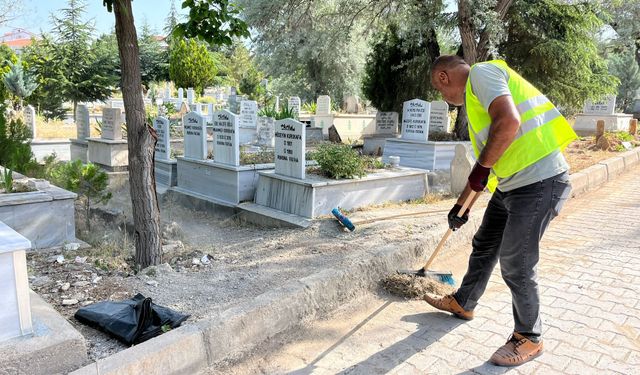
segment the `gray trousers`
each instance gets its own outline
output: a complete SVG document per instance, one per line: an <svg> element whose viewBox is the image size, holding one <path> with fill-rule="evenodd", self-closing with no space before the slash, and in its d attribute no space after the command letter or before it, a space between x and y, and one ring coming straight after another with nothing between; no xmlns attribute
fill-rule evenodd
<svg viewBox="0 0 640 375"><path fill-rule="evenodd" d="M487 207L482 223L473 239L468 269L454 297L465 310L473 310L484 292L491 274L496 264L500 261L501 274L512 295L512 303L515 326L514 331L527 336L541 336L540 303L537 279L537 264L539 260L539 242L550 221L558 215L564 203L569 197L571 189L567 172L548 179L507 192L495 191Z"/></svg>

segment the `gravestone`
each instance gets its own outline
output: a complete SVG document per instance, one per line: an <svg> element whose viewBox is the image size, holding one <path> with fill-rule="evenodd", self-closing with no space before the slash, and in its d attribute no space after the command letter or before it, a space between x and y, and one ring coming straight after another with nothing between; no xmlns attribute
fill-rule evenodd
<svg viewBox="0 0 640 375"><path fill-rule="evenodd" d="M189 112L183 116L184 136L184 157L187 158L199 160L207 160L207 137L206 124L203 117L194 112Z"/></svg>
<svg viewBox="0 0 640 375"><path fill-rule="evenodd" d="M362 110L361 105L360 98L357 96L353 96L353 95L345 98L345 110L347 114L356 114L360 112Z"/></svg>
<svg viewBox="0 0 640 375"><path fill-rule="evenodd" d="M233 113L237 113L237 106L238 108L237 99L237 95L233 94L229 96L228 101L228 110Z"/></svg>
<svg viewBox="0 0 640 375"><path fill-rule="evenodd" d="M33 139L37 138L36 137L36 119L35 110L33 106L29 105L27 105L24 109L23 113L25 125L31 130L32 138Z"/></svg>
<svg viewBox="0 0 640 375"><path fill-rule="evenodd" d="M179 88L178 91L178 99L176 103L176 108L181 108L182 105L184 101L184 92L183 88Z"/></svg>
<svg viewBox="0 0 640 375"><path fill-rule="evenodd" d="M468 177L475 163L469 152L469 149L465 145L459 144L455 146L455 152L454 157L451 163L450 171L451 185L451 193L456 196L462 193L466 186L468 181Z"/></svg>
<svg viewBox="0 0 640 375"><path fill-rule="evenodd" d="M275 123L275 174L301 179L305 179L305 171L306 163L305 159L306 145L306 126L298 121L287 119L278 121Z"/></svg>
<svg viewBox="0 0 640 375"><path fill-rule="evenodd" d="M607 115L611 115L615 114L616 96L610 95L601 100L596 102L589 100L586 101L583 109L583 113L589 115L598 114Z"/></svg>
<svg viewBox="0 0 640 375"><path fill-rule="evenodd" d="M316 105L316 115L330 115L331 113L331 100L330 96L326 95L323 95L318 97Z"/></svg>
<svg viewBox="0 0 640 375"><path fill-rule="evenodd" d="M194 103L195 97L195 92L193 88L188 88L187 91L187 103L190 105Z"/></svg>
<svg viewBox="0 0 640 375"><path fill-rule="evenodd" d="M450 120L449 115L449 106L446 102L442 101L433 101L430 106L429 129L429 133L433 132L448 133L449 131Z"/></svg>
<svg viewBox="0 0 640 375"><path fill-rule="evenodd" d="M101 138L109 140L122 140L122 114L121 109L117 108L103 108L102 123L102 131Z"/></svg>
<svg viewBox="0 0 640 375"><path fill-rule="evenodd" d="M637 135L637 128L638 120L636 119L631 119L629 123L629 134L634 136Z"/></svg>
<svg viewBox="0 0 640 375"><path fill-rule="evenodd" d="M276 96L275 101L274 108L276 112L279 112L280 110L280 96Z"/></svg>
<svg viewBox="0 0 640 375"><path fill-rule="evenodd" d="M178 113L181 115L184 115L190 112L190 107L186 102L182 102L181 107L180 105Z"/></svg>
<svg viewBox="0 0 640 375"><path fill-rule="evenodd" d="M240 116L239 121L241 127L248 127L255 128L257 124L257 120L258 106L256 101L245 101L240 102Z"/></svg>
<svg viewBox="0 0 640 375"><path fill-rule="evenodd" d="M27 268L26 252L32 248L30 241L2 222L0 222L0 265L0 304L1 308L0 315L0 343L16 337L31 334L33 330ZM12 373L16 370L3 368L2 373Z"/></svg>
<svg viewBox="0 0 640 375"><path fill-rule="evenodd" d="M224 164L235 166L240 166L239 137L239 128L237 116L229 111L223 110L214 113L213 120L214 156L214 162Z"/></svg>
<svg viewBox="0 0 640 375"><path fill-rule="evenodd" d="M396 134L398 130L398 112L378 112L376 115L376 134Z"/></svg>
<svg viewBox="0 0 640 375"><path fill-rule="evenodd" d="M257 142L259 146L271 147L275 147L275 119L268 117L258 117L257 128Z"/></svg>
<svg viewBox="0 0 640 375"><path fill-rule="evenodd" d="M169 160L171 156L170 145L170 125L169 120L163 117L157 117L154 122L154 126L158 139L155 148L155 158L162 160Z"/></svg>
<svg viewBox="0 0 640 375"><path fill-rule="evenodd" d="M169 99L171 98L171 94L170 85L167 83L165 83L164 92L164 97L165 99Z"/></svg>
<svg viewBox="0 0 640 375"><path fill-rule="evenodd" d="M402 138L406 140L413 140L423 142L429 141L428 140L430 108L430 103L419 99L413 99L404 103L403 108L402 131Z"/></svg>
<svg viewBox="0 0 640 375"><path fill-rule="evenodd" d="M295 117L298 118L300 113L301 105L301 100L298 96L289 98L288 104L289 110L290 108L293 112Z"/></svg>
<svg viewBox="0 0 640 375"><path fill-rule="evenodd" d="M89 111L86 105L82 104L78 104L76 110L76 111L77 140L86 140L90 135L90 116Z"/></svg>

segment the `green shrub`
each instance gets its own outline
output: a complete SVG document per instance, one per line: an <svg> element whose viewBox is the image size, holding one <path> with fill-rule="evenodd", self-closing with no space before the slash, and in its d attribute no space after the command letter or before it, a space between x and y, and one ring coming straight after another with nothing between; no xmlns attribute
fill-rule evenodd
<svg viewBox="0 0 640 375"><path fill-rule="evenodd" d="M265 107L261 109L258 113L259 116L268 117L274 118L275 120L292 119L296 119L298 118L296 114L292 108L289 108L287 103L285 102L278 112L275 109L275 105L269 107Z"/></svg>
<svg viewBox="0 0 640 375"><path fill-rule="evenodd" d="M369 156L363 156L363 160L365 167L366 170L371 170L384 169L386 165L385 164L380 158L373 157Z"/></svg>
<svg viewBox="0 0 640 375"><path fill-rule="evenodd" d="M21 119L12 119L8 122L5 116L5 110L4 106L0 105L0 165L21 173L26 173L33 168L36 163L32 153L30 143L32 135L30 129L25 125Z"/></svg>
<svg viewBox="0 0 640 375"><path fill-rule="evenodd" d="M293 108L289 108L288 104L286 102L280 109L275 118L277 120L289 119L293 119L297 120L298 118L298 114L296 114Z"/></svg>
<svg viewBox="0 0 640 375"><path fill-rule="evenodd" d="M266 117L275 118L278 116L278 112L275 110L275 106L271 106L267 107L263 107L258 113L259 116Z"/></svg>
<svg viewBox="0 0 640 375"><path fill-rule="evenodd" d="M53 184L78 194L78 198L82 201L85 214L87 229L90 229L89 212L91 204L102 203L108 202L111 198L112 194L107 192L108 182L108 175L93 163L83 164L79 159L71 162L51 162L51 166L47 178Z"/></svg>
<svg viewBox="0 0 640 375"><path fill-rule="evenodd" d="M215 97L207 96L200 96L196 101L197 103L210 104L216 104L216 100Z"/></svg>
<svg viewBox="0 0 640 375"><path fill-rule="evenodd" d="M313 154L313 158L318 164L322 173L331 178L337 179L361 177L365 175L365 165L364 161L360 156L350 145L342 144L325 143L319 146L317 150Z"/></svg>
<svg viewBox="0 0 640 375"><path fill-rule="evenodd" d="M301 111L312 114L315 114L317 110L317 103L315 102L305 102L301 107Z"/></svg>
<svg viewBox="0 0 640 375"><path fill-rule="evenodd" d="M4 168L1 174L1 178L0 185L4 188L6 193L11 193L13 190L13 179L12 170L8 168Z"/></svg>

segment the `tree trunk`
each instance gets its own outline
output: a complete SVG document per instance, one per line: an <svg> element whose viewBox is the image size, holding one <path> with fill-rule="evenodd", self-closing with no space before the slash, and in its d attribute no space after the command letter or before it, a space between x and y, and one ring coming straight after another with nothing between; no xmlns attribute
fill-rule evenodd
<svg viewBox="0 0 640 375"><path fill-rule="evenodd" d="M121 64L122 83L121 85L126 116L128 143L129 179L134 223L135 263L141 269L151 265L161 264L162 258L160 227L160 215L155 186L154 159L155 144L157 140L146 120L145 109L142 94L142 87L139 60L139 50L131 5L131 0L115 0L114 5L114 12L116 20L116 34Z"/></svg>
<svg viewBox="0 0 640 375"><path fill-rule="evenodd" d="M476 52L476 61L480 62L488 60L489 56L489 52L490 36L486 29L481 32ZM514 0L499 0L494 8L495 11L498 15L499 20L503 22Z"/></svg>
<svg viewBox="0 0 640 375"><path fill-rule="evenodd" d="M470 141L468 127L468 118L464 106L460 106L462 107L457 107L457 116L456 121L454 127L454 132L458 139L462 141Z"/></svg>
<svg viewBox="0 0 640 375"><path fill-rule="evenodd" d="M472 21L472 12L471 5L468 0L458 0L458 25L461 38L463 53L463 57L468 64L471 65L475 64L477 55L476 31Z"/></svg>

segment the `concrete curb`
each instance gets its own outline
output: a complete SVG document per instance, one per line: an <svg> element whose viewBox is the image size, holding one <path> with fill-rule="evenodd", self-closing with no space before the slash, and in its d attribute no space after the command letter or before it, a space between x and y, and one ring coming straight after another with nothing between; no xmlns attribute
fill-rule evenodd
<svg viewBox="0 0 640 375"><path fill-rule="evenodd" d="M339 306L377 287L381 276L389 274L400 268L405 268L421 260L434 249L445 229L443 225L418 241L390 245L364 253L350 256L345 267L322 271L263 294L251 300L223 312L217 316L191 325L187 325L88 365L71 373L77 375L132 374L136 373L153 374L177 374L194 373L204 368L233 362L251 353L261 344L274 337L297 328L306 322L335 310ZM455 234L443 251L447 252L450 248L468 240L480 224L480 217L473 216L468 224Z"/></svg>
<svg viewBox="0 0 640 375"><path fill-rule="evenodd" d="M161 336L98 361L71 373L77 375L131 374L135 373L154 374L176 374L193 373L207 367L230 363L248 355L264 342L276 336L300 327L303 323L330 312L340 305L376 288L382 275L388 274L424 259L436 246L444 230L442 225L418 241L401 244L394 244L350 257L347 267L322 271L263 294L249 301L225 311L213 318L179 328ZM572 198L593 190L640 164L640 148L623 153L620 157L606 160L570 176L573 187ZM470 222L452 237L444 251L470 240L481 222L479 215L472 215Z"/></svg>
<svg viewBox="0 0 640 375"><path fill-rule="evenodd" d="M620 156L608 159L600 162L579 172L573 174L569 177L573 187L572 194L572 199L587 192L593 191L606 183L615 179L623 173L637 167L640 162L640 147L623 153Z"/></svg>

